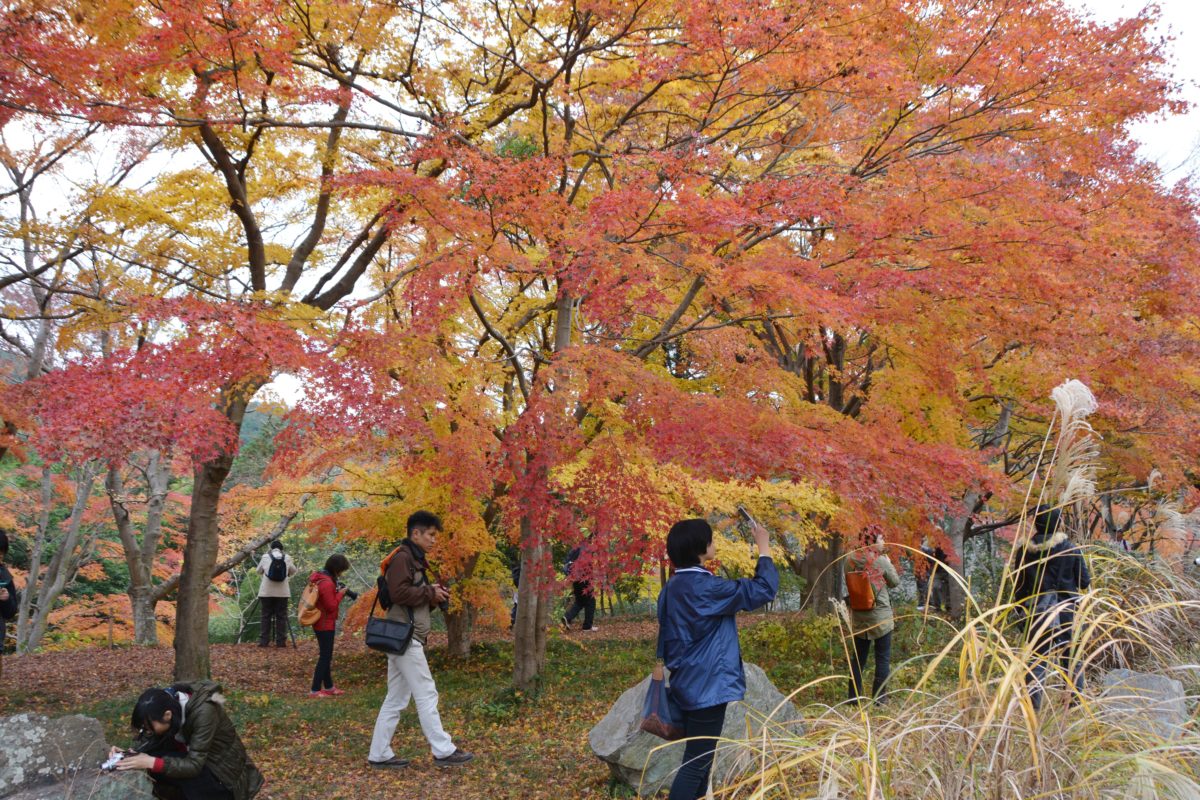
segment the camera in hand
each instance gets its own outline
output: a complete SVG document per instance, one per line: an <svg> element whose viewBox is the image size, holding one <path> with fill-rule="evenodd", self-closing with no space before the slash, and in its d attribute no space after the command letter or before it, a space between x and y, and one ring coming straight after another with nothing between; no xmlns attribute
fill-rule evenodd
<svg viewBox="0 0 1200 800"><path fill-rule="evenodd" d="M339 582L337 585L338 589L344 591L346 596L352 601L356 601L360 597L358 593L350 589L343 583Z"/></svg>
<svg viewBox="0 0 1200 800"><path fill-rule="evenodd" d="M100 768L103 771L113 771L118 763L126 757L132 754L130 751L119 751L110 755L103 763Z"/></svg>

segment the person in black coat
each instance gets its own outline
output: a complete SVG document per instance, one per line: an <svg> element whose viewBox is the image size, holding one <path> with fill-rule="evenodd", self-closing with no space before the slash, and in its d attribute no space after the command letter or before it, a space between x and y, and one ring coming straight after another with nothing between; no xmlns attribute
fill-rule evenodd
<svg viewBox="0 0 1200 800"><path fill-rule="evenodd" d="M16 587L14 579L4 564L9 546L9 539L6 531L0 528L0 676L2 676L2 660L3 648L7 633L7 622L15 618L18 612L20 600L20 594Z"/></svg>
<svg viewBox="0 0 1200 800"><path fill-rule="evenodd" d="M1057 657L1076 694L1082 691L1084 678L1081 663L1071 664L1070 641L1078 595L1090 587L1091 577L1080 547L1071 543L1061 525L1060 510L1042 505L1035 512L1033 522L1034 531L1020 550L1015 567L1014 584L1014 600L1024 605L1027 613L1029 635L1035 636L1035 662L1027 678L1034 708L1040 708L1044 678L1052 658Z"/></svg>
<svg viewBox="0 0 1200 800"><path fill-rule="evenodd" d="M577 615L583 610L584 616L582 630L589 632L596 631L597 627L593 623L596 607L596 599L590 581L576 579L572 574L575 565L583 551L583 546L579 545L569 551L564 566L564 571L572 580L573 603L561 619L561 624L565 630L570 630L572 624Z"/></svg>

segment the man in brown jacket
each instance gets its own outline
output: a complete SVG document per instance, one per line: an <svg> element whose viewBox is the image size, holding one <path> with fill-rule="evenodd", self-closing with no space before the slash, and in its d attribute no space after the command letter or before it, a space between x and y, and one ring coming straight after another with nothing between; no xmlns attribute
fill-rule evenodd
<svg viewBox="0 0 1200 800"><path fill-rule="evenodd" d="M391 555L384 572L392 604L387 617L406 622L411 614L414 630L412 639L403 655L388 655L388 691L377 718L368 759L370 766L397 768L407 766L409 762L395 755L390 744L401 714L413 698L423 733L430 744L436 766L456 766L470 761L474 756L457 748L443 728L438 711L438 694L425 654L424 648L430 629L431 610L444 604L449 598L448 588L439 584L430 584L426 575L426 554L433 546L443 526L439 517L427 511L416 511L407 520L407 536Z"/></svg>

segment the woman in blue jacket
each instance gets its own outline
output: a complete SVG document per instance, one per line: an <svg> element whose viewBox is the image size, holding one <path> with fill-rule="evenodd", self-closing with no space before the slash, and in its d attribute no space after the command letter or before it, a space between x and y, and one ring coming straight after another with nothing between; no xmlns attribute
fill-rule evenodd
<svg viewBox="0 0 1200 800"><path fill-rule="evenodd" d="M746 687L734 614L760 607L775 598L779 583L778 572L769 554L769 532L757 524L752 532L759 554L754 578L731 580L717 577L701 565L715 557L712 527L703 519L688 519L674 524L667 537L667 553L676 571L658 598L659 637L658 656L670 671L671 696L683 711L683 723L687 738L682 765L673 782L668 800L694 800L705 796L717 738L721 734L728 702L744 699Z"/></svg>

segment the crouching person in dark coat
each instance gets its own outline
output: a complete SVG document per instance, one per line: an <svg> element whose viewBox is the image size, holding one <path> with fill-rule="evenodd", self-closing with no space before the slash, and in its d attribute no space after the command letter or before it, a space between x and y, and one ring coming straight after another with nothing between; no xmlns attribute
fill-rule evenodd
<svg viewBox="0 0 1200 800"><path fill-rule="evenodd" d="M172 800L250 800L262 787L263 777L249 757L224 707L219 685L210 680L176 684L166 689L147 689L139 698L131 716L131 726L138 732L133 754L128 755L115 765L117 770L146 769L154 783L155 797Z"/></svg>

